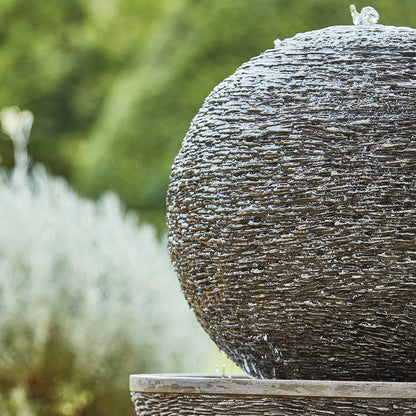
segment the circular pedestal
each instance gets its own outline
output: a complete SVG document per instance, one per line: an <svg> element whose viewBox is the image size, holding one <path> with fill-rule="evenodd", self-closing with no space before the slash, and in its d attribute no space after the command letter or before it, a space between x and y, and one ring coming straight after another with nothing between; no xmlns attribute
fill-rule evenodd
<svg viewBox="0 0 416 416"><path fill-rule="evenodd" d="M228 415L241 416L245 415L292 416L327 416L331 415L344 416L358 415L363 416L396 416L416 414L416 382L371 382L296 380L263 380L244 377L227 377L160 374L162 375L130 375L130 389L137 416L176 415Z"/></svg>

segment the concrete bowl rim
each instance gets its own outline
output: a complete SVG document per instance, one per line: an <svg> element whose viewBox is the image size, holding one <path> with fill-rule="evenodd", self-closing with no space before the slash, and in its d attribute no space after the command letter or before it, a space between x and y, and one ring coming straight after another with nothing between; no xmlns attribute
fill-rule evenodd
<svg viewBox="0 0 416 416"><path fill-rule="evenodd" d="M130 375L130 392L135 393L160 393L183 394L209 394L232 395L279 396L351 398L357 398L378 399L382 398L391 399L416 399L416 382L366 381L298 380L258 379L247 376L225 376L197 374L171 374L136 374Z"/></svg>

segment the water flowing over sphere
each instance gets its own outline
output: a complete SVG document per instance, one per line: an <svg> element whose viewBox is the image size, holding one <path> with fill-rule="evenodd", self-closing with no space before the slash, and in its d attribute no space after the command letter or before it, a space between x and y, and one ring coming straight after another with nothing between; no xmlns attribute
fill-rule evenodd
<svg viewBox="0 0 416 416"><path fill-rule="evenodd" d="M168 195L169 250L185 295L201 324L221 350L253 376L267 378L416 381L416 29L375 25L356 26L336 26L301 34L285 40L244 64L213 90L194 119L173 166Z"/></svg>

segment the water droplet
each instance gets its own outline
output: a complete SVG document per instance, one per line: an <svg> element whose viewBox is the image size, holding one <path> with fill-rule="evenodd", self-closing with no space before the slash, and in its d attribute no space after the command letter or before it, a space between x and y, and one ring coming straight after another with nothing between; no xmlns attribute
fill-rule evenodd
<svg viewBox="0 0 416 416"><path fill-rule="evenodd" d="M274 46L277 47L281 44L281 40L277 38L278 39L274 40Z"/></svg>

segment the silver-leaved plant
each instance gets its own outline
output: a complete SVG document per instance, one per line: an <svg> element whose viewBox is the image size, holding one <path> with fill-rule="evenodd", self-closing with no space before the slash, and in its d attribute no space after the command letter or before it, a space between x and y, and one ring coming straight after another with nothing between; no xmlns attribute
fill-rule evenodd
<svg viewBox="0 0 416 416"><path fill-rule="evenodd" d="M202 370L205 353L210 348L208 338L197 325L182 296L165 248L165 239L159 240L150 225L139 225L135 216L124 211L117 196L108 194L97 202L80 198L63 179L52 176L40 165L34 165L28 173L29 162L26 147L33 121L32 113L9 107L0 113L2 129L14 141L16 167L10 172L0 171L0 412L1 416L66 415L123 415L130 406L128 394L128 373Z"/></svg>

